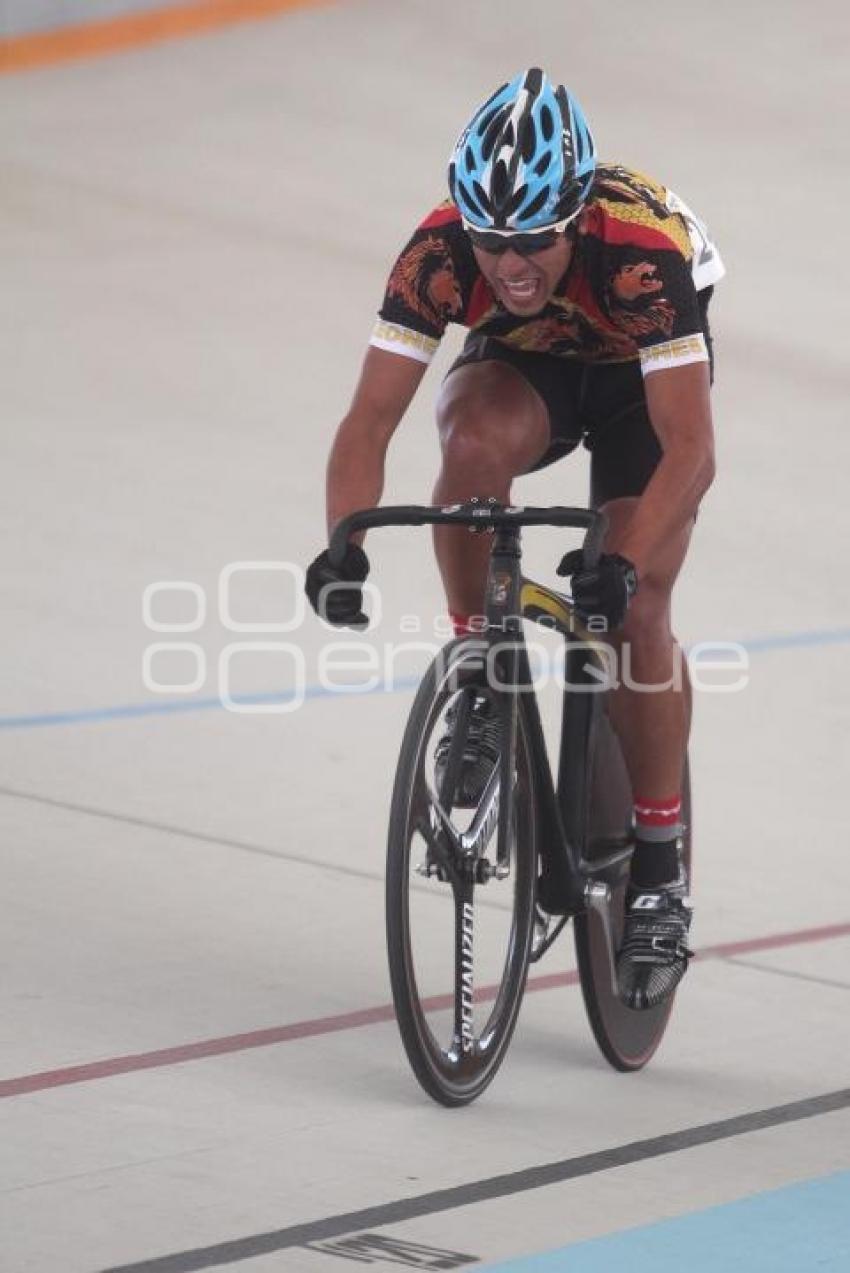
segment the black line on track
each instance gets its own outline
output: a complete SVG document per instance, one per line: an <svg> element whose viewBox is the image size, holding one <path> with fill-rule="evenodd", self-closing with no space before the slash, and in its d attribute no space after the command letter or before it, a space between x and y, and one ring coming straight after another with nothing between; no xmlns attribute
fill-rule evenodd
<svg viewBox="0 0 850 1273"><path fill-rule="evenodd" d="M175 835L198 842L234 849L256 855L299 864L332 873L344 875L371 882L383 882L383 873L317 860L308 856L262 846L243 841L221 837L174 825L54 798L47 796L0 786L0 795L41 804L50 807L157 832Z"/></svg>
<svg viewBox="0 0 850 1273"><path fill-rule="evenodd" d="M387 1226L494 1199L514 1195L742 1135L842 1110L850 1106L850 1088L845 1089L581 1156L509 1173L360 1210L199 1248L101 1270L100 1273L190 1273L253 1258L360 1231Z"/></svg>
<svg viewBox="0 0 850 1273"><path fill-rule="evenodd" d="M290 862L334 874L383 885L385 873L318 860L305 855L270 848L243 841L216 836L187 828L38 794L0 786L0 795L156 832L173 835L199 842L236 850L284 862ZM477 904L487 909L507 911L509 906L483 897ZM413 881L416 892L431 893L426 882Z"/></svg>
<svg viewBox="0 0 850 1273"><path fill-rule="evenodd" d="M725 962L767 973L773 975L844 990L850 990L850 982L846 982L768 965L755 961L735 956L729 956L725 958Z"/></svg>

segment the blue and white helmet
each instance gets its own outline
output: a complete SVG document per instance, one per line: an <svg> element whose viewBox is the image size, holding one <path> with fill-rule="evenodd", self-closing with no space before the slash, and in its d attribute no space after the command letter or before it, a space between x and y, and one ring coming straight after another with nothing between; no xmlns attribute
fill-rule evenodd
<svg viewBox="0 0 850 1273"><path fill-rule="evenodd" d="M475 113L457 141L449 167L449 190L466 223L475 229L530 233L575 217L589 194L597 161L593 139L578 101L562 86L554 86L540 68L530 68L496 91Z"/></svg>

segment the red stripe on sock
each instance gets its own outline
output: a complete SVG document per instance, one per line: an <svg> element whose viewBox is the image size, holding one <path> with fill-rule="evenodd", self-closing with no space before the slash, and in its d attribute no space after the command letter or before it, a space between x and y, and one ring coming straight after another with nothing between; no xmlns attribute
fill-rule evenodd
<svg viewBox="0 0 850 1273"><path fill-rule="evenodd" d="M681 820L681 795L664 799L650 799L639 797L635 797L634 808L635 820L638 825L658 827L673 826Z"/></svg>
<svg viewBox="0 0 850 1273"><path fill-rule="evenodd" d="M479 633L483 630L484 624L482 615L465 615L450 611L449 616L452 623L455 636L472 635Z"/></svg>

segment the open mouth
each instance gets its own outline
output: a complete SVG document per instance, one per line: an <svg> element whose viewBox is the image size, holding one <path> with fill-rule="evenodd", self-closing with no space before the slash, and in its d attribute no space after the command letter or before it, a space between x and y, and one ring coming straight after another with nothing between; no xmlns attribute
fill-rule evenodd
<svg viewBox="0 0 850 1273"><path fill-rule="evenodd" d="M540 280L536 278L525 278L514 280L507 280L503 279L499 281L500 288L504 296L508 301L524 305L536 299L540 290Z"/></svg>

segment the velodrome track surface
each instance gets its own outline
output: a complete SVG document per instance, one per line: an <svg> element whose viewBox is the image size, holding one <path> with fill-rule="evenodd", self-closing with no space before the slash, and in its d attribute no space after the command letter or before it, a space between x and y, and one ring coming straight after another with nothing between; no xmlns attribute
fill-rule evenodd
<svg viewBox="0 0 850 1273"><path fill-rule="evenodd" d="M91 1273L102 1268L342 1271L357 1253L399 1267L547 1269L842 1270L850 1258L847 806L850 612L843 556L850 520L839 477L850 468L840 210L848 204L847 154L838 138L848 20L846 6L777 4L594 6L532 2L519 11L494 0L351 0L200 38L0 79L4 621L0 627L0 841L3 857L0 1268L11 1273ZM695 962L661 1051L641 1075L617 1076L598 1056L583 1015L569 942L561 940L535 975L506 1065L478 1105L452 1114L430 1104L410 1077L391 1017L383 942L383 839L395 756L421 652L403 656L397 693L344 696L319 692L320 628L308 619L286 636L291 651L242 653L233 663L233 691L280 708L303 667L306 701L288 713L236 714L219 706L216 662L228 643L270 638L226 630L217 611L218 576L231 562L308 561L322 543L323 466L332 430L347 402L392 253L442 190L445 157L469 108L510 71L538 61L575 86L606 154L664 178L709 220L729 270L714 302L719 479L706 502L678 598L677 624L684 641L743 640L750 654L749 686L738 694L698 694L693 746L697 839ZM370 639L382 659L404 613L430 623L441 602L426 536L411 531L376 534L369 545L386 619ZM458 338L444 347L392 449L386 493L394 502L427 501L437 458L430 401ZM209 601L201 630L173 637L144 628L142 592L163 579L195 583ZM145 647L174 640L203 646L208 676L194 693L152 694L141 683ZM582 502L587 477L581 460L523 481L516 494L527 502ZM232 587L233 617L272 620L281 612L275 577L241 574ZM562 543L547 531L528 537L528 566L546 578ZM194 655L157 655L160 679L191 680ZM187 594L157 598L158 617L190 618Z"/></svg>

